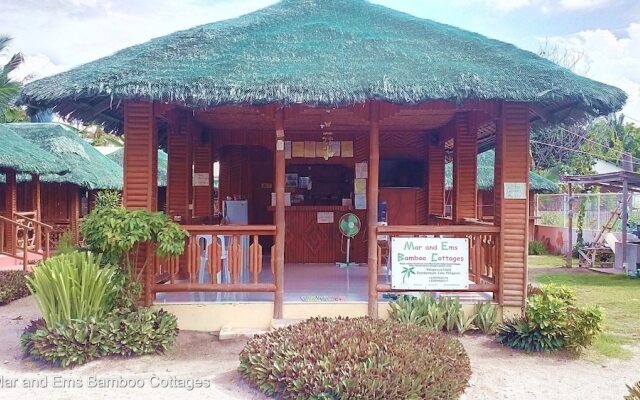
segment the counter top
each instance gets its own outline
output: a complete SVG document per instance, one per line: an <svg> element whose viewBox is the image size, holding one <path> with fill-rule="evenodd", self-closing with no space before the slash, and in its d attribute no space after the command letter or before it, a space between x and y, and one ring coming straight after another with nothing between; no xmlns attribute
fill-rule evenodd
<svg viewBox="0 0 640 400"><path fill-rule="evenodd" d="M285 206L285 212L302 212L335 211L352 211L354 210L352 206L330 205L295 205L291 206ZM269 207L269 211L274 211L276 207Z"/></svg>

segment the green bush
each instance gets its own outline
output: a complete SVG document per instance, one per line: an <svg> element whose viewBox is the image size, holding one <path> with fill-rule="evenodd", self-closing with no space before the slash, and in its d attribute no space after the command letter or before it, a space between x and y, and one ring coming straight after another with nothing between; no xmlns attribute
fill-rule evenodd
<svg viewBox="0 0 640 400"><path fill-rule="evenodd" d="M56 255L68 254L78 250L74 242L71 230L65 230L60 236L57 243L56 248Z"/></svg>
<svg viewBox="0 0 640 400"><path fill-rule="evenodd" d="M28 274L22 271L0 271L0 305L3 305L15 300L28 296L30 293L27 284L26 278Z"/></svg>
<svg viewBox="0 0 640 400"><path fill-rule="evenodd" d="M531 255L544 255L548 254L546 247L543 243L539 241L534 240L529 242L528 249L528 254Z"/></svg>
<svg viewBox="0 0 640 400"><path fill-rule="evenodd" d="M475 317L473 322L476 327L483 333L487 335L491 335L495 334L498 324L499 310L497 306L487 301L478 303L474 307L474 311Z"/></svg>
<svg viewBox="0 0 640 400"><path fill-rule="evenodd" d="M640 400L640 382L638 382L633 386L629 386L627 385L629 392L624 398L624 400Z"/></svg>
<svg viewBox="0 0 640 400"><path fill-rule="evenodd" d="M100 357L115 355L122 356L133 356L165 352L175 341L178 332L176 317L162 310L141 309L124 315L114 314L103 320L92 318L84 320L74 320L64 323L57 323L52 327L48 327L43 320L34 321L25 330L21 337L21 346L25 353L34 359L65 368L71 366L80 365Z"/></svg>
<svg viewBox="0 0 640 400"><path fill-rule="evenodd" d="M367 318L349 319L312 319L258 336L249 341L241 353L239 371L248 382L266 394L285 399L457 399L467 386L471 373L469 359L462 345L454 338L434 332L413 324L399 324L391 321L375 320Z"/></svg>
<svg viewBox="0 0 640 400"><path fill-rule="evenodd" d="M505 321L497 329L497 341L502 344L513 348L529 352L554 351L565 349L577 353L591 345L597 336L603 331L603 313L601 308L597 306L585 307L580 308L575 305L576 300L575 293L568 288L563 286L545 285L527 299L526 311L525 316Z"/></svg>
<svg viewBox="0 0 640 400"><path fill-rule="evenodd" d="M100 267L101 255L96 255L89 252L75 252L53 257L41 263L27 279L30 291L34 294L39 308L48 327L52 327L58 323L70 322L72 320L87 320L91 318L100 319L113 309L108 301L115 296L116 287L111 283L116 271L116 267Z"/></svg>

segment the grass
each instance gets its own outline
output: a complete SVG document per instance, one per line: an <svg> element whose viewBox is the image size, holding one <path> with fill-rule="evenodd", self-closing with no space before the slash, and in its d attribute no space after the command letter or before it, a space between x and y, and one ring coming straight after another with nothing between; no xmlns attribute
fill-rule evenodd
<svg viewBox="0 0 640 400"><path fill-rule="evenodd" d="M640 342L640 325L637 318L640 313L640 279L630 278L623 275L610 275L574 269L565 271L556 271L547 274L544 270L535 274L535 279L539 284L552 283L573 288L576 292L578 303L582 305L591 304L600 305L605 311L605 329L603 333L594 345L594 350L603 356L625 359L630 358L632 354L626 345L636 344Z"/></svg>
<svg viewBox="0 0 640 400"><path fill-rule="evenodd" d="M564 266L566 261L565 256L551 255L529 255L528 258L528 262L530 266L560 267ZM575 264L573 265L577 265L577 258Z"/></svg>

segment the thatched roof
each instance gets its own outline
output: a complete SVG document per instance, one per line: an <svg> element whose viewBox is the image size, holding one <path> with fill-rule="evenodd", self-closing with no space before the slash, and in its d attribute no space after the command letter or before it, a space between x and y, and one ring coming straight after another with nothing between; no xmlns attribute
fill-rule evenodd
<svg viewBox="0 0 640 400"><path fill-rule="evenodd" d="M489 150L477 155L477 185L479 190L492 190L494 187L495 150ZM552 193L559 192L559 188L558 184L553 182L546 178L532 171L529 173L530 189L537 193ZM447 163L445 166L445 188L448 190L452 189L453 183L453 163Z"/></svg>
<svg viewBox="0 0 640 400"><path fill-rule="evenodd" d="M35 148L55 159L55 165L64 167L68 172L62 175L55 175L49 174L41 176L41 182L50 182L71 183L90 190L99 189L121 189L123 180L122 167L105 156L83 139L78 131L67 125L58 123L12 123L10 124L0 124L0 128L11 131ZM20 179L28 180L27 176Z"/></svg>
<svg viewBox="0 0 640 400"><path fill-rule="evenodd" d="M30 174L43 174L62 173L68 169L64 164L60 164L58 158L42 149L20 136L3 124L0 124L0 168L7 168L20 172Z"/></svg>
<svg viewBox="0 0 640 400"><path fill-rule="evenodd" d="M622 108L627 95L619 89L582 77L543 58L509 44L451 26L419 18L362 0L284 0L274 5L238 18L199 26L162 37L120 51L112 55L28 84L22 92L21 102L37 109L55 107L60 114L88 121L97 121L112 129L122 129L121 102L125 99L151 99L195 108L231 104L301 103L310 105L339 106L377 99L399 104L416 103L439 99L460 103L466 100L506 100L534 103L540 115L559 114L561 110L572 110L571 115L605 115Z"/></svg>
<svg viewBox="0 0 640 400"><path fill-rule="evenodd" d="M168 157L167 153L162 150L158 150L158 158L157 162L158 168L158 172L157 187L167 187L167 179ZM108 154L107 153L107 157L122 166L124 165L124 148L120 148Z"/></svg>

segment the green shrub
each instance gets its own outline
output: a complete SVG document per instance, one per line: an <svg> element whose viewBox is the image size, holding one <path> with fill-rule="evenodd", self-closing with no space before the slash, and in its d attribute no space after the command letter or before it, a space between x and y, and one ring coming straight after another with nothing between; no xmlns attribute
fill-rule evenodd
<svg viewBox="0 0 640 400"><path fill-rule="evenodd" d="M529 242L528 249L528 254L531 255L544 255L548 254L546 247L542 242L534 240L533 240Z"/></svg>
<svg viewBox="0 0 640 400"><path fill-rule="evenodd" d="M111 282L116 272L116 267L100 267L101 255L96 255L89 252L75 252L68 254L55 256L41 263L27 279L29 288L35 296L39 308L48 327L73 320L87 320L91 318L100 319L113 309L108 302L114 295L116 288Z"/></svg>
<svg viewBox="0 0 640 400"><path fill-rule="evenodd" d="M603 313L601 308L597 306L579 308L575 305L576 297L572 290L563 286L546 285L541 288L539 293L530 295L527 301L525 317L508 320L502 323L498 328L497 342L513 348L530 352L553 351L564 349L577 353L591 345L597 336L602 332L603 324Z"/></svg>
<svg viewBox="0 0 640 400"><path fill-rule="evenodd" d="M22 271L0 271L0 305L3 305L15 300L28 296L30 293L27 284L26 278L28 274Z"/></svg>
<svg viewBox="0 0 640 400"><path fill-rule="evenodd" d="M624 400L640 400L640 382L637 382L635 385L631 386L626 385L629 391L629 392L624 398Z"/></svg>
<svg viewBox="0 0 640 400"><path fill-rule="evenodd" d="M285 399L457 399L467 386L471 373L469 359L462 345L454 338L430 331L414 324L399 324L394 322L364 318L352 319L314 319L258 336L249 341L241 353L239 371L248 382L266 394Z"/></svg>
<svg viewBox="0 0 640 400"><path fill-rule="evenodd" d="M133 356L156 353L163 353L174 343L178 333L176 317L162 310L141 309L124 315L114 314L103 320L97 320L93 317L86 320L74 320L64 323L57 323L52 327L48 327L43 320L33 321L25 330L20 339L21 346L25 353L34 359L65 368L71 366L80 365L97 358L111 355L126 356Z"/></svg>
<svg viewBox="0 0 640 400"><path fill-rule="evenodd" d="M72 232L69 230L65 230L60 236L57 243L56 248L56 255L68 254L77 251L76 243L74 242Z"/></svg>
<svg viewBox="0 0 640 400"><path fill-rule="evenodd" d="M473 322L475 326L483 333L489 335L493 335L496 331L498 324L499 310L497 306L488 302L481 302L477 303L474 307L474 311L475 317Z"/></svg>
<svg viewBox="0 0 640 400"><path fill-rule="evenodd" d="M391 318L397 322L405 324L410 324L423 325L425 317L424 300L425 295L419 298L406 295L398 296L398 299L390 303L390 309L389 314Z"/></svg>

